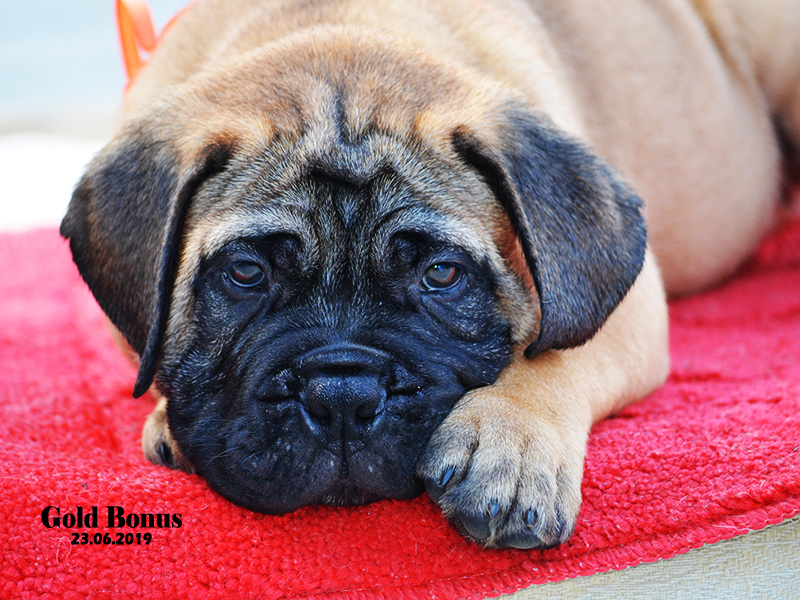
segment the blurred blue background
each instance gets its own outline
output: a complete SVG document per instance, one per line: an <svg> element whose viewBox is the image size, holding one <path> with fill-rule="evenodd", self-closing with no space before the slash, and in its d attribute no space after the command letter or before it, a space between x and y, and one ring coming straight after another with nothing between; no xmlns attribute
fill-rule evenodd
<svg viewBox="0 0 800 600"><path fill-rule="evenodd" d="M125 75L118 42L114 0L0 0L0 231L16 231L42 227L56 227L64 214L75 185L90 160L110 138L125 86ZM155 24L158 31L190 0L150 0Z"/></svg>
<svg viewBox="0 0 800 600"><path fill-rule="evenodd" d="M0 0L0 134L23 131L51 132L94 137L107 134L113 122L124 86L124 75L117 38L114 0ZM189 0L150 0L156 28L160 30Z"/></svg>

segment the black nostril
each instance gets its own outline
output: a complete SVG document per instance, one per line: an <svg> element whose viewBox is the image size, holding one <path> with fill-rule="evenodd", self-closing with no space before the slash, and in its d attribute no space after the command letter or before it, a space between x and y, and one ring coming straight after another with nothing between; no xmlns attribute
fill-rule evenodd
<svg viewBox="0 0 800 600"><path fill-rule="evenodd" d="M355 413L356 417L362 420L373 420L376 416L378 407L375 403L369 402L364 402L357 408Z"/></svg>
<svg viewBox="0 0 800 600"><path fill-rule="evenodd" d="M310 416L322 421L332 421L339 415L346 424L373 420L381 408L386 395L385 390L376 375L368 373L354 374L334 374L324 373L313 377L306 382L304 390L300 393L300 398Z"/></svg>
<svg viewBox="0 0 800 600"><path fill-rule="evenodd" d="M318 377L315 377L308 381L301 392L300 399L310 416L322 421L328 421L331 416L333 406L336 402L334 390L330 389L330 382Z"/></svg>

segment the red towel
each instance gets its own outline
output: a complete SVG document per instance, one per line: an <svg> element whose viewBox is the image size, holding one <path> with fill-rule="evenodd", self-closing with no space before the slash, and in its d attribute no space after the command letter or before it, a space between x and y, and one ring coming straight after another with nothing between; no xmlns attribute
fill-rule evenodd
<svg viewBox="0 0 800 600"><path fill-rule="evenodd" d="M667 385L647 399L595 427L590 440L583 487L584 502L574 537L564 546L546 551L485 551L461 539L425 496L408 502L387 501L352 509L310 507L282 517L264 516L236 507L212 493L200 478L152 466L141 455L138 437L153 400L130 398L136 372L114 346L99 311L72 264L66 245L53 230L0 236L0 546L0 598L367 598L470 598L513 591L531 584L593 573L663 558L785 520L800 510L800 221L769 238L753 261L735 279L717 290L671 304L673 373ZM63 526L46 528L41 515L48 506L59 508ZM92 507L97 507L97 527L76 527L78 506L85 524L94 525ZM163 527L141 527L157 515ZM108 528L108 510L117 526L127 516L124 526Z"/></svg>

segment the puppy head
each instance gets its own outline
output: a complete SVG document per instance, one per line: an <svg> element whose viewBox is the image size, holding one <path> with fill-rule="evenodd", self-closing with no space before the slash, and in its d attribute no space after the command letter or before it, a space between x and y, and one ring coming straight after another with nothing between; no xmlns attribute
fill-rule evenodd
<svg viewBox="0 0 800 600"><path fill-rule="evenodd" d="M638 200L602 161L522 104L500 92L464 109L479 93L446 68L370 44L320 51L314 46L229 67L189 86L137 116L93 164L79 185L62 226L78 266L100 304L142 358L135 394L143 394L153 380L168 398L169 428L183 456L222 496L255 510L279 514L309 503L361 503L381 497L409 498L421 490L414 467L431 434L466 390L493 383L519 343L529 343L528 354L581 344L592 336L630 287L642 263L645 241ZM268 90L256 86L278 66L283 78Z"/></svg>

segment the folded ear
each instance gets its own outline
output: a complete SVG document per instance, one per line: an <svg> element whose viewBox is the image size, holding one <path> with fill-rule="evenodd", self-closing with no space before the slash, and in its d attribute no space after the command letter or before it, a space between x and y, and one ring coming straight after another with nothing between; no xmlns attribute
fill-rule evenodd
<svg viewBox="0 0 800 600"><path fill-rule="evenodd" d="M494 128L482 132L463 125L453 133L452 141L457 152L480 173L507 212L520 244L540 301L541 319L539 336L525 351L529 357L550 349L562 349L580 345L592 337L623 298L641 270L646 247L646 230L641 212L642 202L612 168L579 141L559 131L525 107L507 107Z"/></svg>
<svg viewBox="0 0 800 600"><path fill-rule="evenodd" d="M134 391L135 398L145 393L153 381L166 326L171 295L179 259L183 226L194 193L204 180L223 169L230 156L230 146L220 143L209 145L194 159L183 159L170 142L157 138L147 126L131 127L107 147L91 164L76 188L61 226L61 234L69 240L73 258L79 270L101 307L140 356L140 367Z"/></svg>

